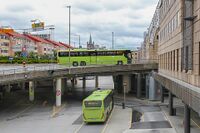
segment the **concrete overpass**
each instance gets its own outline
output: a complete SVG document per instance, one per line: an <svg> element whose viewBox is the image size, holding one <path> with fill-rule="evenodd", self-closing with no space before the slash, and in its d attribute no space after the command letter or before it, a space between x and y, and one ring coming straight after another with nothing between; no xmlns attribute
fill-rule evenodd
<svg viewBox="0 0 200 133"><path fill-rule="evenodd" d="M51 78L66 77L70 77L77 76L75 77L86 76L106 75L117 75L121 74L145 72L150 72L153 70L157 70L158 68L158 64L152 63L154 64L138 64L118 65L110 65L96 66L76 67L68 67L61 65L56 65L38 66L28 67L22 68L24 67L13 69L9 69L0 71L0 84L4 84L17 82L22 81L28 81L38 79Z"/></svg>
<svg viewBox="0 0 200 133"><path fill-rule="evenodd" d="M130 90L132 82L131 77L132 79L132 75L137 75L135 80L133 82L137 82L137 86L136 90L137 92L137 96L140 97L142 92L142 85L141 87L142 78L141 74L148 74L152 71L158 69L158 64L138 64L116 65L103 65L97 66L75 67L67 67L62 65L58 65L54 64L55 65L46 65L32 66L28 66L23 68L23 66L14 67L14 69L7 69L4 66L5 70L0 71L0 86L6 86L7 93L8 91L9 93L11 86L10 88L10 84L28 82L29 84L29 100L32 101L34 100L34 90L37 85L37 82L44 80L50 79L53 84L53 88L55 88L56 92L56 105L59 106L61 105L61 92L63 88L66 88L65 83L66 85L66 80L71 80L72 84L72 86L74 86L76 78L77 77L83 77L83 91L86 87L86 76L95 76L95 88L98 88L98 76L112 75L114 80L115 87L117 90L121 90L123 93L123 84L126 83L126 92L127 94ZM23 83L21 88L25 88Z"/></svg>

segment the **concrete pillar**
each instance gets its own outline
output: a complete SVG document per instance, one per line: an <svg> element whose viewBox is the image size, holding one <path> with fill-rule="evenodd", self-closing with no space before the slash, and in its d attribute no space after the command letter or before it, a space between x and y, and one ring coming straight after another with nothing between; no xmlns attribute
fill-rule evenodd
<svg viewBox="0 0 200 133"><path fill-rule="evenodd" d="M38 86L38 82L36 81L34 81L34 88L36 89Z"/></svg>
<svg viewBox="0 0 200 133"><path fill-rule="evenodd" d="M9 93L10 93L11 89L11 85L9 83L6 87L6 92Z"/></svg>
<svg viewBox="0 0 200 133"><path fill-rule="evenodd" d="M123 75L123 85L126 84L125 87L126 85L125 93L129 93L131 90L131 79L130 75Z"/></svg>
<svg viewBox="0 0 200 133"><path fill-rule="evenodd" d="M86 78L87 77L83 76L82 81L82 87L85 92L86 84Z"/></svg>
<svg viewBox="0 0 200 133"><path fill-rule="evenodd" d="M34 81L29 81L29 99L31 102L34 101Z"/></svg>
<svg viewBox="0 0 200 133"><path fill-rule="evenodd" d="M117 84L117 76L113 75L112 78L113 76L114 89L115 92L117 92L118 85Z"/></svg>
<svg viewBox="0 0 200 133"><path fill-rule="evenodd" d="M149 80L150 76L148 75L149 74L145 75L145 83L146 81L145 88L145 95L146 99L149 99L149 86L150 78Z"/></svg>
<svg viewBox="0 0 200 133"><path fill-rule="evenodd" d="M139 72L137 75L137 98L141 98L141 88L142 90L141 85L141 74Z"/></svg>
<svg viewBox="0 0 200 133"><path fill-rule="evenodd" d="M123 91L123 75L116 75L118 76L113 76L114 84L114 90L118 93L122 93Z"/></svg>
<svg viewBox="0 0 200 133"><path fill-rule="evenodd" d="M188 105L186 104L184 104L184 133L190 133L190 109Z"/></svg>
<svg viewBox="0 0 200 133"><path fill-rule="evenodd" d="M21 89L23 90L27 89L25 87L25 82L22 82L21 85Z"/></svg>
<svg viewBox="0 0 200 133"><path fill-rule="evenodd" d="M71 82L72 86L72 89L76 88L75 87L75 82L76 78L72 78Z"/></svg>
<svg viewBox="0 0 200 133"><path fill-rule="evenodd" d="M56 81L56 105L57 107L61 106L61 95L62 91L61 93L62 85L62 79L61 78L57 78Z"/></svg>
<svg viewBox="0 0 200 133"><path fill-rule="evenodd" d="M170 91L169 94L169 115L172 116L174 115L173 102L173 95Z"/></svg>
<svg viewBox="0 0 200 133"><path fill-rule="evenodd" d="M164 93L165 87L163 86L161 86L161 102L164 103Z"/></svg>
<svg viewBox="0 0 200 133"><path fill-rule="evenodd" d="M52 83L53 81L53 91L55 94L56 90L56 79L53 79Z"/></svg>
<svg viewBox="0 0 200 133"><path fill-rule="evenodd" d="M67 83L67 79L66 78L62 78L62 92L61 90L62 94L63 96L66 91Z"/></svg>
<svg viewBox="0 0 200 133"><path fill-rule="evenodd" d="M99 87L99 83L98 76L95 76L95 88L97 89Z"/></svg>

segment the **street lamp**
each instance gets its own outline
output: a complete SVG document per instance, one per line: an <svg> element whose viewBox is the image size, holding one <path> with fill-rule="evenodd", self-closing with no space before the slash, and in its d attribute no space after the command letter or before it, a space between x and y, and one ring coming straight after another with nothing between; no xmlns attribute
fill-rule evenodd
<svg viewBox="0 0 200 133"><path fill-rule="evenodd" d="M125 82L124 81L123 86L124 98L123 99L122 108L125 109L126 96L126 89L127 83Z"/></svg>
<svg viewBox="0 0 200 133"><path fill-rule="evenodd" d="M71 6L67 6L65 7L69 9L69 63L70 63L70 55L71 41L71 19L70 21L71 17L70 19L71 15L70 17L71 13ZM70 65L70 64L69 64L69 65Z"/></svg>
<svg viewBox="0 0 200 133"><path fill-rule="evenodd" d="M114 49L114 32L112 32L112 49Z"/></svg>
<svg viewBox="0 0 200 133"><path fill-rule="evenodd" d="M78 36L79 42L79 48L81 48L80 35L78 34L74 34L74 36Z"/></svg>

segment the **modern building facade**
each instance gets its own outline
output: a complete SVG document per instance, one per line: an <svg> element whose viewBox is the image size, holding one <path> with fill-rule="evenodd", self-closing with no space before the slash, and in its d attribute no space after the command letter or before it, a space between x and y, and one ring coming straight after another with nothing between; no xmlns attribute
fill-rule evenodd
<svg viewBox="0 0 200 133"><path fill-rule="evenodd" d="M167 0L162 2L160 5L160 28L159 35L160 33L159 46L159 72L164 74L178 79L193 85L200 87L200 30L200 18L199 14L200 10L200 1L196 0Z"/></svg>

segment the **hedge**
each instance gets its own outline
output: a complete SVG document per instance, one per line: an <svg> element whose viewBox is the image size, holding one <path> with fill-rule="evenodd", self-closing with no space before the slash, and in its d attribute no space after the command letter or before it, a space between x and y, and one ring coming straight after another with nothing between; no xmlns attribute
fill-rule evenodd
<svg viewBox="0 0 200 133"><path fill-rule="evenodd" d="M4 56L0 57L0 64L12 64L10 63L15 64L21 64L25 61L27 64L40 63L57 63L57 62L54 58L53 60L51 59L44 59L30 58L15 57L14 56L12 61L8 59L10 58L8 57L2 57Z"/></svg>

